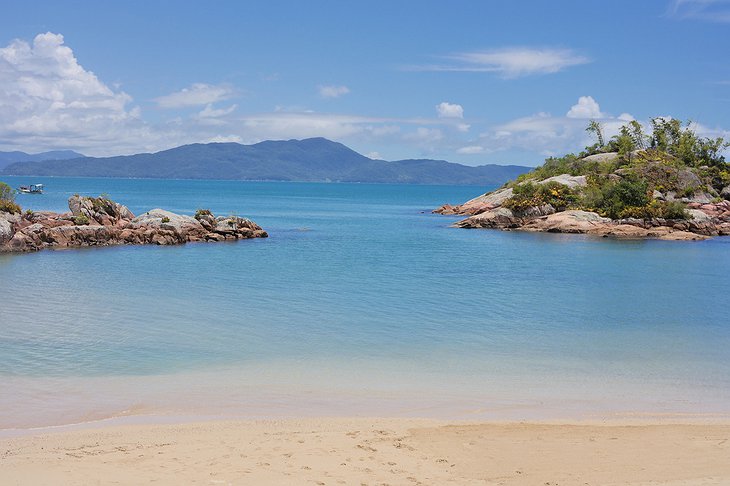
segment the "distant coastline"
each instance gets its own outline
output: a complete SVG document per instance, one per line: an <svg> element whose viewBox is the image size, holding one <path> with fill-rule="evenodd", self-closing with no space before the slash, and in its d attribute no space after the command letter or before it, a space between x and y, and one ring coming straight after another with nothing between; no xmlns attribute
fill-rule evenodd
<svg viewBox="0 0 730 486"><path fill-rule="evenodd" d="M491 164L471 167L442 160L424 159L410 159L390 162L366 157L339 143L322 138L312 138L303 140L267 141L252 145L229 143L191 144L155 153L100 158L90 157L79 157L62 160L20 161L9 163L0 171L0 175L36 177L40 176L134 178L157 179L182 179L308 182L387 183L497 186L530 170L525 166Z"/></svg>

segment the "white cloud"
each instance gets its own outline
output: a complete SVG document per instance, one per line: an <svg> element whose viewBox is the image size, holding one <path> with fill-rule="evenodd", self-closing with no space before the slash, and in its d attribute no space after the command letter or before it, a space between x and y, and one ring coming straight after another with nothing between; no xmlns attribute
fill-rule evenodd
<svg viewBox="0 0 730 486"><path fill-rule="evenodd" d="M481 135L480 142L492 150L516 150L529 151L541 154L560 154L576 151L593 142L585 129L589 119L594 119L602 123L604 134L607 139L617 134L621 126L634 119L632 115L623 113L617 117L602 113L598 103L591 96L581 96L576 104L572 106L565 116L553 116L548 113L542 112L510 121L496 126Z"/></svg>
<svg viewBox="0 0 730 486"><path fill-rule="evenodd" d="M237 135L217 135L210 138L201 143L232 143L230 142L240 143L242 142L242 138Z"/></svg>
<svg viewBox="0 0 730 486"><path fill-rule="evenodd" d="M693 19L705 21L725 23L730 22L730 0L674 0L670 5L667 12L670 16L682 19Z"/></svg>
<svg viewBox="0 0 730 486"><path fill-rule="evenodd" d="M333 98L337 98L346 94L350 92L349 88L345 86L337 86L332 85L328 86L319 86L319 93L322 98L326 98L330 99Z"/></svg>
<svg viewBox="0 0 730 486"><path fill-rule="evenodd" d="M443 133L439 128L418 127L415 132L409 133L404 136L404 139L414 141L427 143L431 143L439 141L443 139Z"/></svg>
<svg viewBox="0 0 730 486"><path fill-rule="evenodd" d="M484 147L475 145L471 145L473 146L467 146L459 148L456 152L460 154L470 155L483 153L485 151Z"/></svg>
<svg viewBox="0 0 730 486"><path fill-rule="evenodd" d="M128 107L132 100L128 94L111 88L99 80L97 76L80 65L71 49L64 45L63 35L48 32L36 36L31 44L23 40L15 40L0 50L0 140L11 141L13 145L29 150L40 150L56 148L73 148L78 150L123 152L129 148L128 142L133 140L139 150L154 144L156 137L140 119L141 113L138 107Z"/></svg>
<svg viewBox="0 0 730 486"><path fill-rule="evenodd" d="M697 122L691 122L690 127L697 135L701 137L714 138L721 137L727 141L730 140L730 130L723 129L718 127L712 128Z"/></svg>
<svg viewBox="0 0 730 486"><path fill-rule="evenodd" d="M454 104L447 102L443 102L435 106L438 114L439 118L463 118L463 107L458 104Z"/></svg>
<svg viewBox="0 0 730 486"><path fill-rule="evenodd" d="M367 157L374 160L383 160L383 158L379 152L375 151L374 151L366 154Z"/></svg>
<svg viewBox="0 0 730 486"><path fill-rule="evenodd" d="M441 65L419 66L411 68L416 70L431 71L485 72L495 73L505 78L515 78L530 75L555 73L570 67L592 62L589 58L570 49L554 48L507 47L505 48L467 52L455 54L447 57L452 63Z"/></svg>
<svg viewBox="0 0 730 486"><path fill-rule="evenodd" d="M591 96L580 96L577 104L576 104L571 107L566 116L569 118L588 119L601 118L602 116L599 105Z"/></svg>
<svg viewBox="0 0 730 486"><path fill-rule="evenodd" d="M230 106L226 108L217 109L213 108L212 104L207 104L203 110L198 113L198 117L202 119L215 119L223 117L230 114L237 109L237 105L235 104Z"/></svg>
<svg viewBox="0 0 730 486"><path fill-rule="evenodd" d="M235 91L230 85L213 85L202 83L194 83L191 87L163 96L154 99L161 108L172 109L208 105L231 98L235 95Z"/></svg>

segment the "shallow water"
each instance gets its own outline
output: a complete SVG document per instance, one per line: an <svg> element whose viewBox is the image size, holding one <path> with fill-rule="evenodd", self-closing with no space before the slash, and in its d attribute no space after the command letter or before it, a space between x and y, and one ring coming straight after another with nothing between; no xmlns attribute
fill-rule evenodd
<svg viewBox="0 0 730 486"><path fill-rule="evenodd" d="M322 415L412 415L463 418L571 417L622 412L677 413L730 413L730 319L726 300L730 292L730 238L698 242L620 241L575 236L448 228L455 218L429 214L439 204L461 202L486 190L479 187L207 181L46 178L5 178L13 187L27 182L46 183L46 195L18 195L19 204L35 210L64 210L70 194L98 195L105 192L137 213L156 207L189 214L200 208L252 218L270 233L269 239L172 247L127 247L39 252L25 255L0 255L0 428L68 423L128 413L193 413L241 416Z"/></svg>

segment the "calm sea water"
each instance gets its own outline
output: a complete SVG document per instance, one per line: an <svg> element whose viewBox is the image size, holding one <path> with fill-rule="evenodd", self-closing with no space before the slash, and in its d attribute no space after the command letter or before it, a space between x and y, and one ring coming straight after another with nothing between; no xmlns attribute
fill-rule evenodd
<svg viewBox="0 0 730 486"><path fill-rule="evenodd" d="M0 256L0 428L61 424L134 413L246 416L351 415L401 415L466 418L588 417L622 412L730 414L730 238L697 242L617 241L576 236L448 228L455 219L429 213L442 202L459 203L486 190L480 187L51 178L4 178L13 186L31 182L46 183L46 195L18 195L20 205L37 210L65 210L68 196L108 194L137 213L158 207L192 215L198 207L252 218L270 233L269 239L172 247L118 247Z"/></svg>

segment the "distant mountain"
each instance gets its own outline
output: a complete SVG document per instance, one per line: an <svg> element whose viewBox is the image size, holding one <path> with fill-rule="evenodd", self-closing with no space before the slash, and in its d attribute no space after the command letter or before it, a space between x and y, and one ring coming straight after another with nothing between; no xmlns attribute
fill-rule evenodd
<svg viewBox="0 0 730 486"><path fill-rule="evenodd" d="M440 160L405 160L392 162L370 159L339 143L322 138L312 138L303 140L267 141L251 145L229 143L191 144L159 152L101 158L83 157L60 161L20 162L8 165L2 173L6 175L114 177L249 180L359 182L435 184L470 184L489 185L500 184L530 170L530 167L491 165L472 167Z"/></svg>
<svg viewBox="0 0 730 486"><path fill-rule="evenodd" d="M62 150L58 151L51 151L34 154L30 154L19 151L6 152L0 151L0 169L8 165L19 162L43 161L48 160L64 160L84 157L84 155L70 150Z"/></svg>

